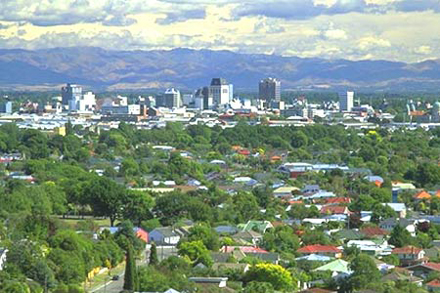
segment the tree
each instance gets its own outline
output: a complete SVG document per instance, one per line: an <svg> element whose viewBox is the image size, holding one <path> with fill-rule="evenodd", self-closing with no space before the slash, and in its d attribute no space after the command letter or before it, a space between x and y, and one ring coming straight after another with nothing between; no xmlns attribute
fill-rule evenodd
<svg viewBox="0 0 440 293"><path fill-rule="evenodd" d="M124 187L118 184L114 181L106 177L100 177L96 176L91 180L86 183L83 189L83 197L85 198L92 208L94 216L104 216L109 217L111 226L114 226L115 221L119 216L121 211L120 209L125 193Z"/></svg>
<svg viewBox="0 0 440 293"><path fill-rule="evenodd" d="M210 267L211 266L213 262L208 249L206 247L200 239L199 241L185 242L181 243L178 248L178 252L180 256L186 257L194 264L202 263L208 267Z"/></svg>
<svg viewBox="0 0 440 293"><path fill-rule="evenodd" d="M279 226L266 232L263 236L263 245L267 250L272 251L282 252L289 251L296 251L300 245L300 241L298 237L294 233L293 229L288 226Z"/></svg>
<svg viewBox="0 0 440 293"><path fill-rule="evenodd" d="M154 266L158 264L158 259L156 243L155 245L154 241L151 245L150 253L149 258L149 264Z"/></svg>
<svg viewBox="0 0 440 293"><path fill-rule="evenodd" d="M215 230L213 229L209 226L205 224L198 224L191 228L190 228L188 236L188 241L192 241L201 240L206 247L207 249L216 251L220 248L220 244L219 237Z"/></svg>
<svg viewBox="0 0 440 293"><path fill-rule="evenodd" d="M397 224L393 229L390 235L389 241L388 242L392 245L396 246L397 247L402 247L408 245L412 243L412 238L410 233L404 228Z"/></svg>
<svg viewBox="0 0 440 293"><path fill-rule="evenodd" d="M124 219L128 219L132 221L136 226L141 226L142 221L146 219L152 218L152 213L151 215L150 209L154 206L154 202L152 197L148 193L141 191L127 190L124 197L122 199L122 215Z"/></svg>
<svg viewBox="0 0 440 293"><path fill-rule="evenodd" d="M132 291L136 290L136 266L135 259L133 253L133 249L131 245L130 244L126 253L126 263L124 279L124 283L123 288L126 290Z"/></svg>
<svg viewBox="0 0 440 293"><path fill-rule="evenodd" d="M370 256L364 254L360 254L354 258L350 265L350 268L353 272L349 280L352 288L356 289L360 289L365 287L366 285L370 283L379 281L381 277L381 274L373 260Z"/></svg>
<svg viewBox="0 0 440 293"><path fill-rule="evenodd" d="M246 293L271 293L275 292L273 287L271 283L267 282L263 282L251 281L246 286L243 292Z"/></svg>
<svg viewBox="0 0 440 293"><path fill-rule="evenodd" d="M275 290L286 291L296 291L296 282L289 271L279 265L266 263L260 263L251 267L251 269L246 273L245 280L248 282L254 281L261 282L267 282L271 284Z"/></svg>

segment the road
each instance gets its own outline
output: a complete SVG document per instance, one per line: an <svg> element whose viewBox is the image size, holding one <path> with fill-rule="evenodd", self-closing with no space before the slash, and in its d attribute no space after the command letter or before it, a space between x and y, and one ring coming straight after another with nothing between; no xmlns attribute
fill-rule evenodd
<svg viewBox="0 0 440 293"><path fill-rule="evenodd" d="M108 278L106 283L99 286L89 291L95 293L118 293L123 290L124 276L124 270L119 276L119 280L113 281ZM177 255L177 249L173 246L157 246L157 253L159 261L161 261L173 255ZM149 249L145 249L144 257L136 262L136 266L144 266L148 264L149 256Z"/></svg>

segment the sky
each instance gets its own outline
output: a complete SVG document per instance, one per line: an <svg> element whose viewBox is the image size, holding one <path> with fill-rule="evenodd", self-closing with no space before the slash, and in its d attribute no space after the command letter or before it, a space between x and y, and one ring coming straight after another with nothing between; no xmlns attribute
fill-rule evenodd
<svg viewBox="0 0 440 293"><path fill-rule="evenodd" d="M44 49L58 47L83 46L93 46L111 50L138 50L171 49L180 47L197 49L229 50L241 53L276 54L285 56L312 57L332 59L368 60L375 59L408 62L414 62L440 58L440 0L215 0L0 0L0 48Z"/></svg>

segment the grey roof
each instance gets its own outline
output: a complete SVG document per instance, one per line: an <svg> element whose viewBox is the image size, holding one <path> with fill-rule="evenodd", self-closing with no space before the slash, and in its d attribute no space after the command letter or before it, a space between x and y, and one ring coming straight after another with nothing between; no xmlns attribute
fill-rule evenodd
<svg viewBox="0 0 440 293"><path fill-rule="evenodd" d="M270 252L268 253L244 253L248 256L249 256L260 259L266 261L275 262L279 260L279 255L278 253Z"/></svg>
<svg viewBox="0 0 440 293"><path fill-rule="evenodd" d="M150 232L151 233L155 231L159 232L161 234L165 237L169 237L180 236L170 227L159 227Z"/></svg>
<svg viewBox="0 0 440 293"><path fill-rule="evenodd" d="M233 234L237 232L238 230L237 228L233 226L228 226L224 225L222 226L218 226L214 229L217 233L222 234L224 233L229 234Z"/></svg>

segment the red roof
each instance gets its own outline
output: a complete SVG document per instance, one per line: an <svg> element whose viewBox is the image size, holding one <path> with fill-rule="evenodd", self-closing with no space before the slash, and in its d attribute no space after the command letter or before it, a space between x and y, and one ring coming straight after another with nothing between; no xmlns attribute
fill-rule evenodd
<svg viewBox="0 0 440 293"><path fill-rule="evenodd" d="M247 156L250 155L250 151L245 149L240 150L238 152L239 154Z"/></svg>
<svg viewBox="0 0 440 293"><path fill-rule="evenodd" d="M404 246L406 247L398 248L393 249L392 253L395 254L419 254L422 250L422 249L412 246Z"/></svg>
<svg viewBox="0 0 440 293"><path fill-rule="evenodd" d="M347 197L337 197L333 198L329 198L326 200L326 204L336 204L351 203L351 198Z"/></svg>
<svg viewBox="0 0 440 293"><path fill-rule="evenodd" d="M416 194L415 194L413 198L416 199L430 199L431 197L431 195L427 192L424 190L421 191Z"/></svg>
<svg viewBox="0 0 440 293"><path fill-rule="evenodd" d="M146 243L150 242L149 241L149 236L148 232L147 232L144 230L140 228L138 228L136 232L136 236L140 239L144 241Z"/></svg>
<svg viewBox="0 0 440 293"><path fill-rule="evenodd" d="M427 283L426 285L432 287L439 287L440 289L440 281L439 279L436 279L432 280L433 281Z"/></svg>
<svg viewBox="0 0 440 293"><path fill-rule="evenodd" d="M349 211L347 207L345 206L324 206L323 208L322 206L320 213L323 214L331 213L332 214L349 214Z"/></svg>
<svg viewBox="0 0 440 293"><path fill-rule="evenodd" d="M325 245L321 245L317 244L319 245L311 245L305 246L297 250L297 252L306 254L310 254L329 253L341 253L341 250L334 246Z"/></svg>
<svg viewBox="0 0 440 293"><path fill-rule="evenodd" d="M427 267L433 270L440 271L440 263L428 262L426 263L425 263L421 266Z"/></svg>
<svg viewBox="0 0 440 293"><path fill-rule="evenodd" d="M388 232L387 231L378 227L364 227L366 228L362 228L361 231L364 235L368 237L383 236L388 234Z"/></svg>

